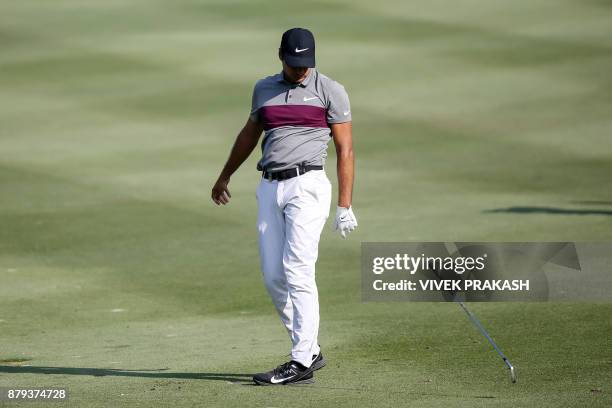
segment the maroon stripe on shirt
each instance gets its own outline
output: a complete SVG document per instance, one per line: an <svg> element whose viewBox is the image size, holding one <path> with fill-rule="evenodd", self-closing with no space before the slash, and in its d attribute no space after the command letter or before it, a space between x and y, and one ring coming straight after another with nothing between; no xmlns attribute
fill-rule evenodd
<svg viewBox="0 0 612 408"><path fill-rule="evenodd" d="M268 130L283 126L298 126L320 128L327 128L328 126L326 119L326 110L322 107L307 105L272 105L261 107L259 111L264 130Z"/></svg>

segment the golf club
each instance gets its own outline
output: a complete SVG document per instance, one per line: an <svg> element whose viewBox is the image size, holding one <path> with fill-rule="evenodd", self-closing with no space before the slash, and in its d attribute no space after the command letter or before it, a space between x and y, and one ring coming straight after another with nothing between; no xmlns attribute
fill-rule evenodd
<svg viewBox="0 0 612 408"><path fill-rule="evenodd" d="M505 355L497 345L480 322L476 316L468 309L464 303L460 301L456 301L461 307L483 335L489 342L498 354L503 360L505 364L509 370L512 383L516 383L516 371L514 366L510 362Z"/></svg>

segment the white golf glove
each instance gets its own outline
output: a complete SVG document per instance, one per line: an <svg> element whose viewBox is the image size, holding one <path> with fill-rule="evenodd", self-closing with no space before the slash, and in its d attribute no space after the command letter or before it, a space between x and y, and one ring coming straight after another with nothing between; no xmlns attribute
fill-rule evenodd
<svg viewBox="0 0 612 408"><path fill-rule="evenodd" d="M334 230L339 231L341 236L346 239L347 235L357 227L358 225L356 218L352 210L352 207L346 208L338 206L336 212Z"/></svg>

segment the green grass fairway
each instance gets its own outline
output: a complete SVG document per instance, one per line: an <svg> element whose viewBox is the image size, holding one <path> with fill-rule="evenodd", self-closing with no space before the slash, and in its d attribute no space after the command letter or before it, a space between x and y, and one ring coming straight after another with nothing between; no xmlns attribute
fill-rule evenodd
<svg viewBox="0 0 612 408"><path fill-rule="evenodd" d="M501 361L457 305L437 303L361 303L359 259L361 241L612 241L612 2L603 0L429 1L369 0L315 1L66 1L2 0L0 8L0 387L67 387L74 407L226 406L245 407L612 407L612 304L474 304L470 306L518 369L519 383L512 385ZM351 96L358 167L354 206L360 228L344 242L327 227L322 238L317 274L321 303L321 343L329 363L311 386L251 387L249 375L283 362L291 346L263 286L258 261L255 222L256 153L231 180L232 204L218 209L208 196L235 136L248 117L252 86L258 78L281 71L276 55L281 33L292 26L310 27L316 35L318 69L345 85ZM335 181L333 146L328 164L328 176Z"/></svg>

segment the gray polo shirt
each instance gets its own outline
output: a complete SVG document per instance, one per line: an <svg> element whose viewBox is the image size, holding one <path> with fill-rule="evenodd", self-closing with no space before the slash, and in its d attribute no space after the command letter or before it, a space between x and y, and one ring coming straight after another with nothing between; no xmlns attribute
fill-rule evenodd
<svg viewBox="0 0 612 408"><path fill-rule="evenodd" d="M258 170L282 170L302 164L309 165L323 165L326 157L326 152L331 133L329 124L347 122L351 121L350 105L348 96L343 86L337 82L311 68L309 74L301 84L293 84L285 81L282 72L262 79L256 83L253 93L250 117L252 121L261 123L265 133L262 143L262 157L258 164Z"/></svg>

